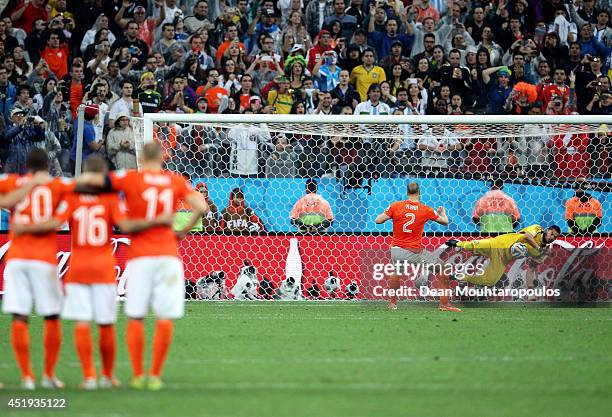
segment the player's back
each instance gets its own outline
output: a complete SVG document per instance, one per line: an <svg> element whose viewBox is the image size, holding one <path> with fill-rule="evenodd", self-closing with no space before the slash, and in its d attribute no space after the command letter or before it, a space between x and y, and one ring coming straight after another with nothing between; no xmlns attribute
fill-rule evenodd
<svg viewBox="0 0 612 417"><path fill-rule="evenodd" d="M418 202L407 200L391 203L385 212L393 221L393 238L392 245L407 249L422 249L422 239L425 225L428 221L437 219L438 215L432 208Z"/></svg>
<svg viewBox="0 0 612 417"><path fill-rule="evenodd" d="M186 180L178 174L167 171L129 170L111 173L110 177L113 188L124 193L128 218L152 220L159 215L175 213L181 200L185 198L189 190ZM128 253L129 258L170 255L171 256L178 256L178 245L173 229L169 226L157 226L132 235L132 241Z"/></svg>
<svg viewBox="0 0 612 417"><path fill-rule="evenodd" d="M65 282L76 282L85 284L102 283L113 283L115 279L115 260L111 243L113 224L117 224L124 216L120 207L119 196L114 193L94 195L70 193L66 197L58 209L57 213L60 219L69 222L71 233L71 254Z"/></svg>
<svg viewBox="0 0 612 417"><path fill-rule="evenodd" d="M44 222L51 219L63 197L74 189L74 182L65 178L54 178L48 184L36 186L13 210L12 217L12 224L34 224ZM57 263L57 244L55 231L42 234L34 234L10 235L11 244L7 254L7 259L16 259L37 260L52 263ZM15 180L15 188L19 187L23 182L29 180L29 175Z"/></svg>

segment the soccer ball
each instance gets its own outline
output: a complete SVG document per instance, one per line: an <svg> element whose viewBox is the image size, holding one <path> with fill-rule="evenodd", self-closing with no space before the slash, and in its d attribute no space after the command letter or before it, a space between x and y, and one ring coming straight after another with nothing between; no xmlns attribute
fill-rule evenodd
<svg viewBox="0 0 612 417"><path fill-rule="evenodd" d="M326 290L329 292L333 292L338 290L340 288L340 284L338 279L334 276L330 275L325 281L324 285Z"/></svg>
<svg viewBox="0 0 612 417"><path fill-rule="evenodd" d="M526 245L522 243L516 243L511 246L510 251L513 258L516 259L523 258L527 256L528 252Z"/></svg>

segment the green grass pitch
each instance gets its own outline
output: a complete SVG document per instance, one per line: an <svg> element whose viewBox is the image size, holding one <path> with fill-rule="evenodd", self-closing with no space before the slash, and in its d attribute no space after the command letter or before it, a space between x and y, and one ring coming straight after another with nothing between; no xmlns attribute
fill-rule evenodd
<svg viewBox="0 0 612 417"><path fill-rule="evenodd" d="M130 374L124 339L125 319L118 323L118 355L117 374L125 386L113 391L81 392L77 388L81 375L72 342L72 325L64 322L64 340L58 374L69 386L63 391L18 392L19 376L9 343L10 318L4 314L0 319L0 379L6 386L1 393L0 415L5 417L32 416L97 416L264 417L457 416L513 416L610 416L610 396L612 392L612 308L486 308L468 307L460 314L438 312L432 305L401 305L398 311L388 312L383 304L343 302L322 303L308 302L293 303L193 302L188 304L186 317L177 323L174 342L165 371L165 389L159 392L135 391L125 387ZM10 410L5 403L13 397L66 397L69 406L63 411ZM42 320L34 318L31 325L31 341L35 370L40 377ZM153 320L147 319L149 346Z"/></svg>

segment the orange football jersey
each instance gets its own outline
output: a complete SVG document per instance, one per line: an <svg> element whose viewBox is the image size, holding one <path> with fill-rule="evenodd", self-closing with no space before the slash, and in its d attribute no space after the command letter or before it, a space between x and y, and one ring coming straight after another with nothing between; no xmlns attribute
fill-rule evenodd
<svg viewBox="0 0 612 417"><path fill-rule="evenodd" d="M117 193L93 195L69 193L59 205L56 216L60 221L69 223L71 232L71 252L68 270L64 281L85 284L113 284L116 278L115 267L115 260L111 243L112 231L112 226L116 225L126 218L125 211Z"/></svg>
<svg viewBox="0 0 612 417"><path fill-rule="evenodd" d="M60 202L66 194L74 190L74 181L64 178L54 178L49 183L35 187L13 210L11 224L28 224L44 222L52 218ZM10 235L11 244L7 254L7 259L14 259L37 260L57 264L57 244L55 231L43 234L23 234L18 236ZM31 177L25 176L14 181L13 189L5 189L0 186L0 191L5 192L12 191Z"/></svg>
<svg viewBox="0 0 612 417"><path fill-rule="evenodd" d="M187 181L181 175L168 171L145 171L127 170L110 173L110 178L113 189L124 192L128 218L151 220L162 214L168 214L176 212L180 201L184 199L189 193L194 191ZM171 226L158 226L131 235L131 243L127 255L129 259L144 257L169 255L178 257L178 243L173 230Z"/></svg>
<svg viewBox="0 0 612 417"><path fill-rule="evenodd" d="M422 241L424 226L428 221L437 219L438 215L432 208L420 203L407 200L392 203L385 211L385 214L393 220L393 234L392 245L407 249L419 249L423 248Z"/></svg>

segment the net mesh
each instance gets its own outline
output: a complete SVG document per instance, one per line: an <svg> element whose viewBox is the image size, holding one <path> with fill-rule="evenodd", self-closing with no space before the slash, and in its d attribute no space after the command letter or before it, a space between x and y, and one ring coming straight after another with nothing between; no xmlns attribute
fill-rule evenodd
<svg viewBox="0 0 612 417"><path fill-rule="evenodd" d="M488 284L504 289L572 287L559 296L545 293L465 294L466 299L583 299L607 299L608 282L605 278L609 262L588 279L573 279L570 286L563 268L572 247L612 247L606 236L592 234L610 232L608 206L611 150L607 126L598 124L414 124L240 123L155 123L153 139L161 143L166 153L165 168L185 175L207 198L212 209L181 246L188 283L187 297L198 299L380 298L375 289L386 282L373 271L389 260L391 224L377 225L373 220L394 201L405 200L408 180L416 180L421 188L422 202L432 207L445 206L451 222L447 227L429 222L423 244L433 255L456 262L491 262L486 255L449 254L444 243L449 238L472 240L519 230L530 225L560 225L564 233L573 232L550 252L545 263L535 267L527 256L507 263L498 280ZM575 207L571 225L566 218L568 203L579 192L587 195L594 208L599 203L604 213L587 213ZM317 184L317 192L329 205L330 214L318 206L311 210L303 199L310 182ZM436 274L418 272L408 279L408 286L435 285ZM143 121L135 118L137 151L144 142ZM487 194L493 184L501 186L508 199L501 201ZM186 207L177 214L177 228L189 213ZM429 299L428 295L418 294L408 298ZM594 260L586 256L585 265ZM597 225L598 215L605 220Z"/></svg>

